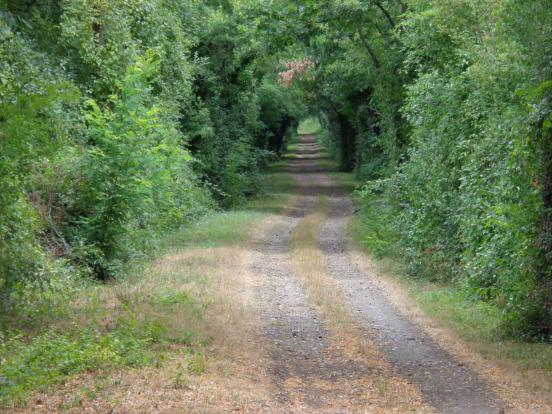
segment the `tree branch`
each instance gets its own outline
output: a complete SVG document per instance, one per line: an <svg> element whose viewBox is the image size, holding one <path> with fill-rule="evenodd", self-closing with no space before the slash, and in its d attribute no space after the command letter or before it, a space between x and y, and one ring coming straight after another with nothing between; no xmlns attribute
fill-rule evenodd
<svg viewBox="0 0 552 414"><path fill-rule="evenodd" d="M373 2L382 12L385 15L391 26L391 27L395 27L395 23L393 19L389 13L382 5L380 1L376 0L373 1Z"/></svg>
<svg viewBox="0 0 552 414"><path fill-rule="evenodd" d="M373 25L378 31L382 36L384 38L388 37L387 33L384 32L384 31L377 23L366 17L365 18L368 23Z"/></svg>
<svg viewBox="0 0 552 414"><path fill-rule="evenodd" d="M360 24L357 20L356 25L357 32L358 34L360 39L371 58L376 69L380 69L381 65L377 57L371 48L363 34L360 25Z"/></svg>

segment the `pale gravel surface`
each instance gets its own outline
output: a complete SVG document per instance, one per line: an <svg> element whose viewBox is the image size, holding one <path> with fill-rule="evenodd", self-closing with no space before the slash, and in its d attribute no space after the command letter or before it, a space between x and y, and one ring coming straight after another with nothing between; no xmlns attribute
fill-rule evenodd
<svg viewBox="0 0 552 414"><path fill-rule="evenodd" d="M332 180L317 164L317 146L312 138L307 138L299 148L300 157L291 161L288 171L293 173L297 183L297 199L284 223L278 225L254 243L257 256L253 271L263 280L258 291L261 304L259 318L264 321L264 332L270 344L271 370L277 390L276 400L283 407L290 407L288 412L349 412L353 411L331 411L332 399L340 399L340 389L317 389L319 381L337 381L367 374L369 367L341 360L329 346L327 338L329 333L319 312L309 305L301 286L287 263L286 247L290 234L301 218L312 212L320 195L329 196L331 211L321 231L320 246L327 260L331 275L335 278L368 342L375 343L394 372L418 388L433 407L442 413L475 414L498 413L503 404L479 375L464 365L442 348L420 327L394 308L384 291L352 263L348 253L349 246L346 229L346 223L353 210L351 201L346 191Z"/></svg>
<svg viewBox="0 0 552 414"><path fill-rule="evenodd" d="M360 413L405 412L394 409L381 411L381 394L373 389L374 378L382 378L381 384L388 384L390 376L380 365L374 365L367 361L353 360L336 347L334 334L328 328L323 314L312 304L304 290L299 276L291 264L289 256L289 239L294 229L303 218L314 211L318 202L320 177L309 177L309 173L318 175L315 154L310 160L308 148L306 158L291 160L289 168L297 182L295 199L272 228L257 235L252 242L251 272L256 275L259 304L257 317L268 344L268 373L272 380L274 391L274 400L271 410L265 403L263 411L291 413ZM397 403L393 401L388 406L397 407ZM414 412L413 407L407 412Z"/></svg>
<svg viewBox="0 0 552 414"><path fill-rule="evenodd" d="M293 207L287 210L288 216L283 223L276 224L267 234L261 235L252 243L254 249L252 271L261 279L258 286L259 312L257 316L261 322L261 327L269 345L268 353L269 359L268 368L275 390L273 411L289 413L308 412L332 413L367 412L360 407L343 409L352 405L350 386L346 390L332 384L339 382L348 381L352 384L360 378L370 373L370 367L345 358L330 345L330 334L323 315L311 305L301 285L300 280L289 265L288 242L291 233L302 218L316 207L317 197L302 195L296 199ZM365 397L366 391L359 387L351 393L356 394L358 404L366 404Z"/></svg>

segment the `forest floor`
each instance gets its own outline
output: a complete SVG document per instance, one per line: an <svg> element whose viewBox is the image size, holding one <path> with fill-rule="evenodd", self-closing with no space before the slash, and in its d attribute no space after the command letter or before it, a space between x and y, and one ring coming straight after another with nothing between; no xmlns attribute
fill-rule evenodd
<svg viewBox="0 0 552 414"><path fill-rule="evenodd" d="M268 175L274 190L265 202L253 203L246 212L222 213L204 225L192 242L159 258L139 283L106 291L101 302L115 313L119 302L140 304L157 291L184 292L202 303L200 316L191 317L187 306L171 313L169 324L180 330L184 325L202 339L189 344L173 344L154 365L79 375L45 393L34 395L30 404L13 412L165 413L181 412L206 413L234 412L299 413L408 413L552 413L550 406L527 391L515 377L492 361L484 358L420 310L397 280L389 276L348 236L347 225L353 213L350 189L320 163L321 149L312 135L304 135L286 166ZM145 318L151 308L142 308Z"/></svg>

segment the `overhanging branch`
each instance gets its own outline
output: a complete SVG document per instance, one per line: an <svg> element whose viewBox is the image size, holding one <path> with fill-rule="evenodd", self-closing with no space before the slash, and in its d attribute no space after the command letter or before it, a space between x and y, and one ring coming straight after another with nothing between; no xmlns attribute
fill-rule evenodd
<svg viewBox="0 0 552 414"><path fill-rule="evenodd" d="M385 16L389 22L391 26L391 27L395 27L395 22L388 11L384 8L380 1L376 0L373 0L374 4L376 5Z"/></svg>
<svg viewBox="0 0 552 414"><path fill-rule="evenodd" d="M362 32L360 25L360 24L357 20L356 25L357 32L358 34L360 39L371 58L376 69L379 69L381 66L379 60L367 41Z"/></svg>

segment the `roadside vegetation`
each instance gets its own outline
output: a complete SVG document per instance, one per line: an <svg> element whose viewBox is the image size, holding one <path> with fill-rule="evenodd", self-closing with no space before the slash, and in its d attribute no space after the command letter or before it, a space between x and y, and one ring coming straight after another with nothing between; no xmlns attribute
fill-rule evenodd
<svg viewBox="0 0 552 414"><path fill-rule="evenodd" d="M521 384L528 396L535 396L548 404L552 403L552 349L548 343L537 341L528 341L503 335L503 314L500 308L486 301L477 300L459 284L449 280L419 279L409 271L407 263L396 241L398 237L389 223L390 218L383 213L386 207L385 200L380 197L373 197L368 204L365 196L355 200L357 213L348 224L349 233L363 255L368 254L369 267L378 269L376 279L391 282L390 289L404 291L416 308L421 310L425 316L422 323L442 328L453 342L467 345L468 349L501 369ZM349 190L353 195L363 186L363 182L355 173L333 172L329 175L341 186ZM338 159L320 160L320 165L328 165L328 171L335 171L338 166ZM405 307L407 313L412 310Z"/></svg>
<svg viewBox="0 0 552 414"><path fill-rule="evenodd" d="M254 27L248 27L245 7L223 2L169 1L118 2L58 0L46 2L0 2L0 316L0 401L9 405L25 400L33 390L41 390L72 375L97 370L159 363L164 349L179 345L194 352L197 344L209 339L195 330L193 321L201 317L207 304L201 286L186 289L187 271L168 279L151 267L151 260L178 246L244 241L244 224L277 207L281 199L270 199L270 204L250 201L273 187L265 186L261 171L277 158L286 141L291 141L305 108L301 89L291 86L282 87L278 81L280 55L263 53L263 42L251 42ZM252 202L250 212L222 212ZM156 286L149 291L138 287L146 279ZM183 322L173 327L176 316Z"/></svg>
<svg viewBox="0 0 552 414"><path fill-rule="evenodd" d="M14 310L26 296L69 276L107 280L123 277L131 263L154 254L164 234L196 221L211 210L241 205L260 191L260 172L267 162L278 156L286 140L292 137L305 109L301 89L291 86L283 87L278 83L279 55L263 54L263 43L251 42L254 27L247 27L244 6L213 2L149 1L110 3L102 1L0 2L0 186L0 303L5 313Z"/></svg>
<svg viewBox="0 0 552 414"><path fill-rule="evenodd" d="M550 201L551 66L549 41L552 16L548 2L415 0L404 1L383 0L379 1L348 1L306 2L300 15L310 35L304 50L313 65L296 77L316 104L311 106L324 128L319 136L330 152L338 157L341 170L353 172L364 184L356 195L360 221L368 222L363 242L379 255L396 254L403 258L408 272L417 281L443 281L457 286L460 294L475 302L484 302L496 308L501 321L495 335L529 341L550 341L552 332L552 301Z"/></svg>
<svg viewBox="0 0 552 414"><path fill-rule="evenodd" d="M506 372L513 378L521 383L528 395L536 395L548 404L552 403L552 349L548 343L528 341L505 337L501 334L503 319L502 311L491 303L480 301L474 301L472 296L461 287L451 281L442 281L420 280L409 274L404 258L396 254L389 254L389 244L383 242L386 229L375 217L362 216L362 223L358 217L353 218L349 224L349 232L364 253L368 253L372 261L370 265L376 267L379 279L388 280L405 292L426 317L425 322L443 329L455 344L467 345L468 349Z"/></svg>
<svg viewBox="0 0 552 414"><path fill-rule="evenodd" d="M276 171L261 177L265 193L238 209L209 213L196 223L163 237L161 254L153 262L133 268L123 279L107 284L86 280L74 281L47 293L53 300L33 308L33 313L12 315L14 330L4 332L0 349L0 376L1 382L0 407L24 405L31 395L54 390L53 386L77 378L70 394L58 402L54 409L77 408L86 402L114 392L116 385L101 382L99 378L119 370L153 366L162 371L173 370L175 364L181 367L173 373L175 382L183 386L214 364L206 356L208 347L216 345L217 351L233 345L229 342L245 339L234 331L248 318L239 312L243 306L239 283L226 271L228 266L238 270L240 251L249 241L254 224L267 215L276 213L288 202L289 188L294 184L289 175ZM79 382L79 374L96 373L92 382L88 377ZM22 311L30 312L30 302Z"/></svg>

